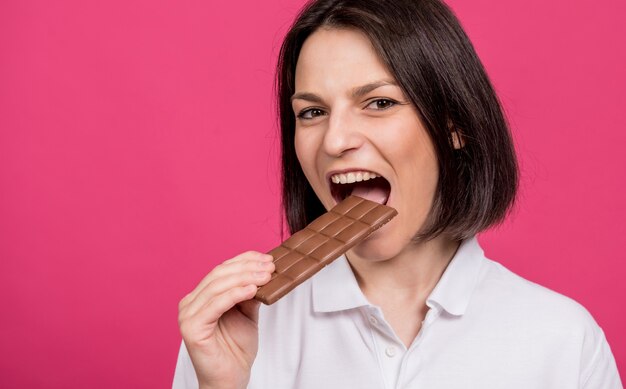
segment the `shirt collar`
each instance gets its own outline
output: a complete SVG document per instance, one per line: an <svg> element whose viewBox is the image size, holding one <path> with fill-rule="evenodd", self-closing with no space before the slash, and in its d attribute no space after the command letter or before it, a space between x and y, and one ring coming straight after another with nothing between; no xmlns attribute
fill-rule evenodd
<svg viewBox="0 0 626 389"><path fill-rule="evenodd" d="M472 237L462 242L441 278L427 299L427 305L432 308L437 305L449 313L456 316L460 316L464 314L477 284L478 284L481 266L485 259L483 250L480 246L476 237Z"/></svg>
<svg viewBox="0 0 626 389"><path fill-rule="evenodd" d="M484 254L476 238L475 236L462 242L441 278L429 296L426 303L430 308L439 307L453 315L463 315L468 305L478 280L481 265L484 258ZM312 280L312 286L313 308L315 312L332 312L346 310L370 305L359 286L346 257L343 255L320 271Z"/></svg>
<svg viewBox="0 0 626 389"><path fill-rule="evenodd" d="M321 270L312 280L313 308L315 312L332 312L345 310L370 305L360 288L345 255L342 256Z"/></svg>

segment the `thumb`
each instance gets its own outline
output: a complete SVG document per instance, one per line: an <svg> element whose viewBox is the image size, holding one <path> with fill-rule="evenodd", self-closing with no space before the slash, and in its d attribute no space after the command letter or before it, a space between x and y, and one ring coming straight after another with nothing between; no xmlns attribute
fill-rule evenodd
<svg viewBox="0 0 626 389"><path fill-rule="evenodd" d="M258 316L259 308L261 303L255 299L251 299L238 304L239 311L255 323L258 323Z"/></svg>

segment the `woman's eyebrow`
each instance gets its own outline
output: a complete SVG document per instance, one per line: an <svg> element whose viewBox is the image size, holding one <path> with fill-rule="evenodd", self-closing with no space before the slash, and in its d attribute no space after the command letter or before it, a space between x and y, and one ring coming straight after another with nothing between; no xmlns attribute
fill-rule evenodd
<svg viewBox="0 0 626 389"><path fill-rule="evenodd" d="M383 86L390 85L397 86L396 82L389 80L379 80L357 87L352 90L351 95L354 98L359 98L376 89Z"/></svg>
<svg viewBox="0 0 626 389"><path fill-rule="evenodd" d="M352 98L359 98L376 89L382 86L390 85L397 86L396 82L389 80L379 80L352 89L351 94ZM300 92L294 94L291 98L291 103L296 99L306 100L315 103L323 103L323 99L317 95L313 93L307 92Z"/></svg>
<svg viewBox="0 0 626 389"><path fill-rule="evenodd" d="M321 104L322 102L323 104L323 99L315 94L308 92L298 92L300 93L296 93L291 97L290 101L292 102L297 99L299 99Z"/></svg>

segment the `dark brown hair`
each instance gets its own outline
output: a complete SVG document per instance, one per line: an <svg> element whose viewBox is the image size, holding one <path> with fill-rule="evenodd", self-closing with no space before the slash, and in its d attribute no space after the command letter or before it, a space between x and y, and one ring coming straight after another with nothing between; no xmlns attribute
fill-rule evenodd
<svg viewBox="0 0 626 389"><path fill-rule="evenodd" d="M282 143L282 183L283 205L289 229L292 233L301 229L325 211L303 173L295 152L295 119L290 100L295 91L295 69L303 42L320 27L358 29L368 36L379 56L419 114L434 145L439 165L439 178L433 205L425 225L416 235L415 240L430 239L444 232L455 239L467 238L503 220L514 201L518 183L518 169L510 132L496 94L472 45L452 11L439 0L343 0L320 0L309 2L300 13L283 41L277 67L276 86ZM453 132L463 140L463 147L456 149L452 141Z"/></svg>

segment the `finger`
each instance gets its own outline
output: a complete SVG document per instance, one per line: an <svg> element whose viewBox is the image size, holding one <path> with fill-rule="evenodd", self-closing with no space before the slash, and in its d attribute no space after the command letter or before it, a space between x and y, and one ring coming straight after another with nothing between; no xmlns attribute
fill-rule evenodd
<svg viewBox="0 0 626 389"><path fill-rule="evenodd" d="M254 251L248 251L230 259L215 267L198 285L196 289L204 287L214 279L218 277L240 271L238 269L246 264L262 262L269 262L273 260L272 255Z"/></svg>
<svg viewBox="0 0 626 389"><path fill-rule="evenodd" d="M193 342L199 339L205 339L209 336L211 336L212 330L207 333L208 328L215 328L219 319L229 310L237 304L250 299L255 295L257 289L255 285L248 285L234 288L222 294L214 297L209 304L192 316L182 317L182 312L179 316L179 326L181 334L186 343Z"/></svg>
<svg viewBox="0 0 626 389"><path fill-rule="evenodd" d="M267 263L255 264L252 267L252 271L247 271L225 275L212 281L201 291L194 298L185 309L188 310L188 314L192 315L204 306L209 301L216 296L234 288L252 284L258 286L266 284L270 279L275 267L272 262L265 262Z"/></svg>
<svg viewBox="0 0 626 389"><path fill-rule="evenodd" d="M251 259L258 258L262 260L269 260L274 259L268 254L252 250L240 254L232 258L228 259L223 262L223 264L228 264L247 259Z"/></svg>
<svg viewBox="0 0 626 389"><path fill-rule="evenodd" d="M268 275L271 275L275 268L274 262L270 261L239 261L223 268L218 272L214 278L204 285L203 289L196 288L192 295L193 300L189 304L198 304L194 301L198 299L200 304L204 304L205 301L213 295L221 293L235 286L241 286L249 284L264 285L267 281Z"/></svg>
<svg viewBox="0 0 626 389"><path fill-rule="evenodd" d="M238 304L240 311L253 322L258 324L258 316L259 308L261 303L258 300L253 299L245 301Z"/></svg>
<svg viewBox="0 0 626 389"><path fill-rule="evenodd" d="M233 288L223 293L213 297L211 301L207 302L203 308L196 313L196 319L201 323L208 324L217 322L222 316L226 312L235 306L237 304L252 299L256 293L257 289L256 285L252 284Z"/></svg>
<svg viewBox="0 0 626 389"><path fill-rule="evenodd" d="M217 266L208 274L203 278L196 288L181 300L180 306L184 306L193 301L200 292L210 283L216 279L231 274L247 271L255 271L258 269L259 263L265 263L270 262L274 259L271 255L253 251L249 251L232 258ZM262 266L259 270L263 270Z"/></svg>

